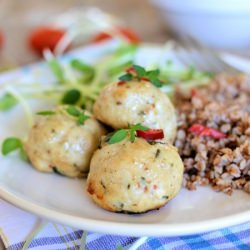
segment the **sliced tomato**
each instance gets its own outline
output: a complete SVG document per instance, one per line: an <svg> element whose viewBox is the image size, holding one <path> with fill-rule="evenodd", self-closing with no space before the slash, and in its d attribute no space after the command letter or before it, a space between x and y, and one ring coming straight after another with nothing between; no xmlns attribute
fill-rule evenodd
<svg viewBox="0 0 250 250"><path fill-rule="evenodd" d="M128 28L124 27L117 27L116 29L118 34L122 36L129 42L133 44L137 44L141 41L137 34L132 30ZM97 43L102 42L106 40L112 39L113 38L112 35L109 34L105 32L100 32L102 33L97 34L92 40L93 43Z"/></svg>
<svg viewBox="0 0 250 250"><path fill-rule="evenodd" d="M163 139L164 137L164 133L162 129L150 129L148 130L137 130L136 132L137 136L142 138L146 140L154 140Z"/></svg>
<svg viewBox="0 0 250 250"><path fill-rule="evenodd" d="M42 55L44 49L49 49L53 52L57 44L64 35L65 34L65 30L57 28L47 27L42 26L44 27L39 27L32 31L29 37L29 44L30 46L37 54Z"/></svg>

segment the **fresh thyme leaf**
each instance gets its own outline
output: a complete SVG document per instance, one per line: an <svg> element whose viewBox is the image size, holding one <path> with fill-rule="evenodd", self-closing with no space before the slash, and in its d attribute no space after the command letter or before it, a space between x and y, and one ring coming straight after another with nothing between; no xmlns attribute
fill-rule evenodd
<svg viewBox="0 0 250 250"><path fill-rule="evenodd" d="M79 100L81 98L81 94L79 90L75 89L70 89L72 90L67 90L69 91L65 92L62 98L62 103L65 104L76 104Z"/></svg>
<svg viewBox="0 0 250 250"><path fill-rule="evenodd" d="M138 65L133 65L133 69L134 68L136 72L138 77L142 77L146 76L146 70L142 67Z"/></svg>
<svg viewBox="0 0 250 250"><path fill-rule="evenodd" d="M119 80L122 81L131 81L133 78L132 74L128 73L126 74L125 74L119 77Z"/></svg>
<svg viewBox="0 0 250 250"><path fill-rule="evenodd" d="M150 79L158 78L158 77L160 73L159 69L155 69L157 70L151 70L146 72L146 77L148 77Z"/></svg>
<svg viewBox="0 0 250 250"><path fill-rule="evenodd" d="M145 131L150 129L146 126L142 125L139 123L137 124L132 126L131 129L136 130L142 130Z"/></svg>
<svg viewBox="0 0 250 250"><path fill-rule="evenodd" d="M66 110L69 115L70 113L70 115L75 117L79 117L81 113L80 112L76 107L72 106L68 106Z"/></svg>
<svg viewBox="0 0 250 250"><path fill-rule="evenodd" d="M2 154L5 155L6 155L12 152L13 151L20 149L22 149L22 141L18 138L12 137L10 137L5 139L2 145Z"/></svg>
<svg viewBox="0 0 250 250"><path fill-rule="evenodd" d="M52 115L55 115L56 113L56 112L48 110L44 110L46 111L40 111L35 114L39 115L46 116Z"/></svg>
<svg viewBox="0 0 250 250"><path fill-rule="evenodd" d="M65 81L64 72L59 62L54 58L52 58L48 63L49 66L51 70L52 71L59 82L60 83L64 83Z"/></svg>
<svg viewBox="0 0 250 250"><path fill-rule="evenodd" d="M118 143L119 142L125 139L127 135L128 132L126 130L122 129L117 131L111 136L111 137L108 142L110 144Z"/></svg>
<svg viewBox="0 0 250 250"><path fill-rule="evenodd" d="M84 114L85 113L80 113L79 117L78 118L78 123L79 125L83 125L85 121L90 117Z"/></svg>
<svg viewBox="0 0 250 250"><path fill-rule="evenodd" d="M9 93L6 93L5 95L0 98L0 110L5 111L10 109L15 106L18 102L14 96Z"/></svg>
<svg viewBox="0 0 250 250"><path fill-rule="evenodd" d="M162 87L162 84L160 80L156 78L154 79L150 79L150 82L155 86L159 88L160 87Z"/></svg>

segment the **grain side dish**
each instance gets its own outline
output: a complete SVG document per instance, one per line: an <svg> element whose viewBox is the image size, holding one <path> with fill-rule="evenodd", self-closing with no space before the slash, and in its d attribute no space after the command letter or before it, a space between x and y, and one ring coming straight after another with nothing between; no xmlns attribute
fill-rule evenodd
<svg viewBox="0 0 250 250"><path fill-rule="evenodd" d="M178 129L175 144L183 160L185 169L183 186L193 191L199 185L206 185L210 184L214 190L230 194L236 189L242 189L250 194L250 81L249 77L243 75L233 76L222 74L215 77L207 87L198 89L193 89L190 95L185 95L177 90Z"/></svg>

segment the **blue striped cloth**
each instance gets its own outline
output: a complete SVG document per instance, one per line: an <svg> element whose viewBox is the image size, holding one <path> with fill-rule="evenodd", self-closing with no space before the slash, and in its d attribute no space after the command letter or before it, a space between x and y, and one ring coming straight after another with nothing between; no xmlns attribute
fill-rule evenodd
<svg viewBox="0 0 250 250"><path fill-rule="evenodd" d="M221 249L234 250L232 249L250 250L250 222L243 224L220 230L197 235L173 237L157 237L159 238L151 237L147 238L145 242L136 248L139 250L162 250L166 249L177 250L200 249L206 250ZM47 230L44 228L30 244L28 249L68 249L75 250L80 248L80 240L84 231L78 230L74 231L54 237L43 237L43 231ZM133 245L138 239L134 237L126 237L93 233L88 233L86 241L86 249L92 250L98 250L105 249L109 250L116 249L132 249ZM24 242L19 243L8 247L9 250L18 250L22 249ZM46 227L52 227L51 222ZM59 230L63 226L58 226Z"/></svg>

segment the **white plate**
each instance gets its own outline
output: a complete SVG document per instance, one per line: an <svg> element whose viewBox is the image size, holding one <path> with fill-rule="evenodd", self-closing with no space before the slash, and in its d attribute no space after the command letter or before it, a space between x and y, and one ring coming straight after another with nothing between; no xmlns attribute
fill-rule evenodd
<svg viewBox="0 0 250 250"><path fill-rule="evenodd" d="M208 187L204 188L200 188L196 191L189 191L182 189L179 195L172 201L160 210L138 215L132 215L120 214L108 212L98 207L90 200L85 191L85 180L71 179L53 174L45 174L37 172L29 165L19 160L15 154L7 157L0 156L0 196L4 199L23 209L39 215L48 219L78 228L96 232L125 235L138 236L171 236L193 234L221 228L245 222L249 220L250 216L250 196L241 191L235 191L232 196L214 192ZM27 125L20 107L16 107L12 111L5 113L0 113L0 144L4 138L11 135L22 136L27 132ZM45 82L49 83L52 79L44 65L39 64L0 76L0 83L4 82L8 79L16 78L26 81L31 81L35 78L41 82ZM103 47L92 47L77 51L72 53L90 61L109 50L109 46ZM137 61L152 62L159 59L161 53L156 49L146 48L139 53ZM44 105L37 102L32 102L32 106L34 110ZM172 57L170 53L167 57Z"/></svg>

